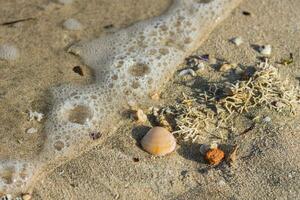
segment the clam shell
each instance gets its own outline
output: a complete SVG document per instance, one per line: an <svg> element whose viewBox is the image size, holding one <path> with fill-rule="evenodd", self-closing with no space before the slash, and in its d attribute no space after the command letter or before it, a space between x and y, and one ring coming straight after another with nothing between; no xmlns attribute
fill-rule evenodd
<svg viewBox="0 0 300 200"><path fill-rule="evenodd" d="M176 146L176 140L174 136L167 130L165 128L159 127L155 127L151 129L150 129L148 133L145 135L141 141L141 145L144 150L151 154L161 156L168 154L175 150Z"/></svg>

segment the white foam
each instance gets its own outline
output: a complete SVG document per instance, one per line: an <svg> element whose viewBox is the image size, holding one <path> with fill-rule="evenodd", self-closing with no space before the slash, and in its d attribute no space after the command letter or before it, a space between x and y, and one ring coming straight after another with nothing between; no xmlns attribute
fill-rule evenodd
<svg viewBox="0 0 300 200"><path fill-rule="evenodd" d="M176 70L178 65L183 62L185 57L198 47L208 34L241 0L213 0L208 3L204 3L200 0L176 0L167 12L160 16L146 21L141 22L112 34L89 41L83 41L71 47L68 51L80 56L84 63L92 68L95 73L95 83L87 86L76 86L66 85L52 90L55 97L53 110L48 114L44 129L47 135L42 152L32 161L26 161L33 164L35 171L34 176L28 178L20 188L13 183L0 185L0 192L14 193L27 192L23 190L32 188L36 179L50 171L55 167L97 144L90 136L90 132L99 132L103 135L114 132L121 117L120 113L130 104L145 104L151 101L150 95L159 92L164 84ZM8 162L3 161L0 165L3 167Z"/></svg>

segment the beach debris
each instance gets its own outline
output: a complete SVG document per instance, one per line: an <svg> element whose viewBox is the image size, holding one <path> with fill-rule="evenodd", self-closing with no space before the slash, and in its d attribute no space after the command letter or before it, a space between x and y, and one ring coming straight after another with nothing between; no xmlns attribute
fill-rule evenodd
<svg viewBox="0 0 300 200"><path fill-rule="evenodd" d="M29 194L23 194L22 196L22 200L31 200L32 198L33 197Z"/></svg>
<svg viewBox="0 0 300 200"><path fill-rule="evenodd" d="M231 150L228 154L226 160L229 165L232 166L234 165L237 159L237 151L238 147L239 146L235 145L231 148Z"/></svg>
<svg viewBox="0 0 300 200"><path fill-rule="evenodd" d="M271 45L267 44L269 45L263 45L258 48L260 49L258 49L261 54L267 56L271 55L272 49Z"/></svg>
<svg viewBox="0 0 300 200"><path fill-rule="evenodd" d="M232 39L231 38L231 42L237 46L240 46L243 42L243 41L242 37L238 36L240 37L236 37Z"/></svg>
<svg viewBox="0 0 300 200"><path fill-rule="evenodd" d="M101 133L99 132L91 132L89 135L92 140L96 140L100 138L101 137Z"/></svg>
<svg viewBox="0 0 300 200"><path fill-rule="evenodd" d="M247 11L242 11L242 14L246 16L251 16L251 13Z"/></svg>
<svg viewBox="0 0 300 200"><path fill-rule="evenodd" d="M113 24L109 24L102 27L105 29L109 29L114 27L114 25Z"/></svg>
<svg viewBox="0 0 300 200"><path fill-rule="evenodd" d="M80 75L80 76L84 76L82 69L80 66L76 66L74 67L73 68L73 72L74 72Z"/></svg>
<svg viewBox="0 0 300 200"><path fill-rule="evenodd" d="M0 60L3 59L1 60L6 60L10 61L15 60L19 57L19 51L15 46L7 44L4 44L0 45Z"/></svg>
<svg viewBox="0 0 300 200"><path fill-rule="evenodd" d="M26 133L31 134L33 134L37 132L38 130L37 129L32 127L32 128L27 129L26 132Z"/></svg>
<svg viewBox="0 0 300 200"><path fill-rule="evenodd" d="M82 29L82 25L81 24L78 20L71 18L69 19L68 19L63 23L63 27L68 30L77 31L75 30L80 30Z"/></svg>
<svg viewBox="0 0 300 200"><path fill-rule="evenodd" d="M203 69L204 67L204 65L203 61L208 61L209 59L209 55L197 56L198 55L193 55L188 57L184 60L186 60L186 64L188 68L191 68L195 70Z"/></svg>
<svg viewBox="0 0 300 200"><path fill-rule="evenodd" d="M238 65L229 63L225 63L221 65L219 69L220 72L225 72L230 70L231 69L237 68L235 67Z"/></svg>
<svg viewBox="0 0 300 200"><path fill-rule="evenodd" d="M141 141L141 145L144 150L151 154L159 156L163 156L170 153L174 151L176 147L176 140L175 138L169 131L162 127L153 127L153 128L149 130L147 134L145 135Z"/></svg>
<svg viewBox="0 0 300 200"><path fill-rule="evenodd" d="M11 25L22 22L31 20L35 20L37 18L33 18L29 17L31 18L27 18L15 20L1 23L0 25L6 26Z"/></svg>
<svg viewBox="0 0 300 200"><path fill-rule="evenodd" d="M294 61L293 57L293 53L290 53L289 56L289 58L282 58L279 63L280 64L287 66L288 65L292 64Z"/></svg>
<svg viewBox="0 0 300 200"><path fill-rule="evenodd" d="M225 154L221 149L217 148L212 148L214 149L210 149L206 152L205 157L204 157L207 162L211 165L217 165L224 159L225 155Z"/></svg>
<svg viewBox="0 0 300 200"><path fill-rule="evenodd" d="M299 103L298 97L299 95L299 89L283 83L280 79L278 73L278 69L274 67L267 62L261 62L255 69L253 75L249 75L248 79L240 81L239 79L236 83L231 83L225 84L225 88L223 90L229 91L215 103L220 104L224 108L231 114L235 111L239 113L246 112L251 108L261 105L265 105L280 112L283 107L280 108L273 105L277 102L280 102L286 106L290 106L291 112L294 110L294 104Z"/></svg>
<svg viewBox="0 0 300 200"><path fill-rule="evenodd" d="M148 120L147 116L143 111L142 109L137 109L136 113L135 114L135 118L136 118L138 122L143 123L144 123Z"/></svg>
<svg viewBox="0 0 300 200"><path fill-rule="evenodd" d="M195 77L197 75L195 71L194 70L189 68L190 69L185 69L180 71L178 75L181 76L191 75L191 76Z"/></svg>
<svg viewBox="0 0 300 200"><path fill-rule="evenodd" d="M137 157L134 157L133 160L135 162L139 162L141 160Z"/></svg>
<svg viewBox="0 0 300 200"><path fill-rule="evenodd" d="M34 111L29 110L29 121L31 121L35 120L39 122L41 122L44 117L44 115L45 114Z"/></svg>

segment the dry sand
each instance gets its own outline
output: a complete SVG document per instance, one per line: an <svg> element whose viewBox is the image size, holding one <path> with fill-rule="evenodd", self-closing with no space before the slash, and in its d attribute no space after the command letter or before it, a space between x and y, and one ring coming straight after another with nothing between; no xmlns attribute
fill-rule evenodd
<svg viewBox="0 0 300 200"><path fill-rule="evenodd" d="M237 165L234 169L224 165L209 169L199 154L199 144L181 144L175 152L168 156L161 158L152 157L140 149L138 142L147 129L125 118L124 125L102 144L60 167L43 180L39 181L33 194L34 199L297 199L300 195L300 159L298 154L300 143L300 135L299 114L292 116L281 114L262 108L254 113L259 116L268 116L272 119L271 123L262 123L243 136L229 138L223 143L230 144L234 142L240 144ZM169 1L121 1L91 1L91 5L77 1L72 5L67 7L47 1L16 1L2 1L0 3L1 22L22 18L33 17L37 19L17 24L12 27L0 26L0 42L10 41L22 49L26 45L27 52L21 51L27 59L10 63L0 60L0 101L1 119L0 134L1 144L0 155L11 155L11 151L19 151L28 157L39 149L37 141L43 141L39 134L32 136L25 133L26 129L32 126L42 126L28 121L26 112L31 109L46 113L51 106L51 98L47 94L48 87L72 81L79 84L87 83L92 77L88 76L80 77L71 70L75 65L82 65L80 61L65 52L62 47L83 37L93 37L113 30L97 29L98 24L108 25L113 24L117 28L126 26L136 21L157 15L168 7ZM196 53L213 55L214 57L249 66L257 62L259 54L253 49L253 45L271 44L273 48L271 62L279 60L292 52L296 61L288 66L279 66L279 72L295 84L299 84L300 67L300 2L296 0L283 1L277 0L247 0L238 8L212 33L208 39ZM158 105L162 105L174 101L181 96L182 91L189 93L191 89L175 74L173 80L166 86ZM83 31L74 33L61 29L62 22L69 17L77 18L84 25L88 25ZM204 78L198 77L199 83L220 79L221 74L209 66L203 73ZM250 125L246 118L242 117L236 121L236 132L239 133ZM227 41L234 36L242 36L245 42L239 48ZM212 136L208 134L202 141L210 141ZM241 11L249 11L251 16L244 16ZM32 27L34 23L39 23L38 29ZM51 47L52 51L45 51L46 47ZM58 29L48 28L54 24ZM134 158L138 158L139 162L134 162ZM37 144L34 148L31 144Z"/></svg>

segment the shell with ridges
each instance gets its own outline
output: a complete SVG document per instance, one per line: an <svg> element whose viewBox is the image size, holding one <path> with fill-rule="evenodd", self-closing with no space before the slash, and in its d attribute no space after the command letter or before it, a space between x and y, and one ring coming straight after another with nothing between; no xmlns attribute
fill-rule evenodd
<svg viewBox="0 0 300 200"><path fill-rule="evenodd" d="M155 127L148 131L148 132L143 138L141 141L141 145L145 151L149 153L154 155L163 156L170 153L174 151L176 147L176 140L174 136L167 130L165 128L159 127Z"/></svg>

